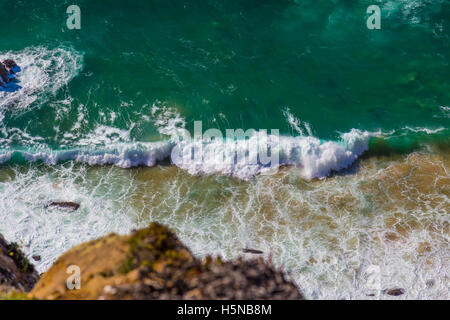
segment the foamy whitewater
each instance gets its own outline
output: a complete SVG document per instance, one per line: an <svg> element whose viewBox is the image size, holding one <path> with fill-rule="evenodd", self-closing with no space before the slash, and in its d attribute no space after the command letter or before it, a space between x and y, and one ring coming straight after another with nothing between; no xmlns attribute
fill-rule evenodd
<svg viewBox="0 0 450 320"><path fill-rule="evenodd" d="M450 172L449 168L450 100L448 79L450 55L449 2L445 0L266 1L256 9L246 1L142 2L138 10L122 1L111 0L106 7L79 0L82 11L82 30L68 30L63 19L68 5L63 1L10 1L0 13L5 32L0 43L0 60L13 59L22 68L15 81L0 89L0 233L9 241L17 242L40 273L47 271L61 254L79 244L114 232L124 235L153 221L165 223L197 256L220 255L227 259L255 257L241 251L245 247L264 251L263 257L289 273L308 299L449 299L450 260L449 253ZM382 8L381 31L366 28L366 7L376 4ZM51 201L71 201L81 204L75 212L47 206ZM385 293L391 288L404 288L405 294L394 298ZM241 130L248 135L227 136L226 129ZM102 20L84 9L101 10ZM201 121L200 135L196 135L196 121ZM32 261L32 255L41 255L41 261Z"/></svg>
<svg viewBox="0 0 450 320"><path fill-rule="evenodd" d="M82 55L68 48L58 48L51 50L44 47L30 47L18 52L0 52L0 60L13 59L22 69L20 73L16 76L18 83L13 83L5 88L0 88L0 120L2 120L4 111L19 113L18 112L30 111L33 105L40 106L50 95L54 94L78 74L82 67Z"/></svg>
<svg viewBox="0 0 450 320"><path fill-rule="evenodd" d="M41 161L48 165L54 165L58 163L71 160L92 165L115 165L122 168L128 168L140 166L154 166L165 160L170 160L171 163L193 175L208 175L217 174L229 176L244 180L249 180L260 174L272 174L282 166L294 166L299 168L304 179L323 178L334 172L338 172L351 166L369 147L370 138L388 139L413 133L421 133L432 135L447 130L443 128L431 129L406 127L402 130L389 132L370 132L353 129L349 132L341 134L341 139L337 141L324 141L311 135L305 136L297 126L301 136L274 136L264 131L257 131L246 139L237 140L217 139L197 139L190 137L188 132L182 130L186 121L175 111L164 108L163 114L165 118L160 115L156 116L154 123L162 135L167 136L167 140L156 142L136 142L131 139L128 131L102 126L97 127L93 132L79 138L75 145L64 150L53 150L41 142L38 148L4 149L0 151L0 163L7 163L14 154L30 162ZM261 156L269 158L268 153L277 155L276 161L262 161ZM154 105L152 109L153 116L155 116L157 107ZM293 115L289 114L287 120L291 124ZM4 143L6 139L0 139L0 144ZM310 135L311 128L306 124Z"/></svg>
<svg viewBox="0 0 450 320"><path fill-rule="evenodd" d="M56 151L42 149L38 150L2 150L0 157L2 163L9 161L14 154L18 155L31 162L40 161L49 165L53 165L63 161L73 160L91 165L101 165L110 164L125 168L140 166L153 166L163 160L170 158L173 164L194 175L201 175L220 174L234 177L245 180L251 179L262 172L271 172L281 166L290 165L300 167L304 177L308 179L325 177L333 171L339 171L351 165L362 153L368 149L368 141L371 134L357 130L353 130L343 135L341 142L321 142L317 137L282 137L276 139L267 135L255 135L246 140L229 142L225 141L213 142L207 141L174 143L170 141L164 142L109 144L103 147L99 146L92 150L80 148ZM279 153L279 162L274 165L262 163L257 157L256 153L250 151L252 145L261 144L268 147L271 151ZM192 152L200 154L198 158L192 157ZM237 158L236 154L251 155ZM275 144L271 140L279 140ZM252 160L251 153L256 156Z"/></svg>
<svg viewBox="0 0 450 320"><path fill-rule="evenodd" d="M103 165L110 164L125 168L140 166L153 166L164 159L170 159L172 163L194 175L205 175L218 174L230 176L245 180L250 179L261 173L272 172L282 166L288 165L300 167L304 177L308 179L325 177L333 171L339 171L348 167L368 148L369 139L373 134L354 129L342 135L340 141L322 141L314 136L308 123L301 123L287 108L284 112L287 122L300 135L296 137L282 136L278 138L269 134L258 132L242 140L230 141L226 139L218 140L179 139L179 131L185 127L185 119L174 109L163 105L158 101L151 106L151 114L147 115L162 136L166 136L168 140L157 142L135 142L129 137L135 123L126 131L103 125L98 126L93 132L76 136L69 132L64 134L63 144L76 138L76 142L64 150L54 150L41 141L41 137L32 137L21 131L22 140L27 144L34 142L30 147L11 148L11 133L3 126L3 138L0 138L0 146L6 146L0 152L0 163L7 163L14 154L30 162L40 161L49 165L54 165L60 162L73 160L91 165ZM35 106L42 105L48 97L70 81L82 68L82 55L69 49L59 48L52 50L39 47L28 48L18 54L10 52L0 55L0 60L7 57L14 58L23 70L18 77L21 88L14 92L0 92L0 111L5 112L9 106L13 112L29 112ZM263 150L252 150L256 144L279 155L276 163L263 163L258 153ZM84 106L80 105L81 110L77 123L72 127L73 133L79 129L84 118ZM307 136L301 128L302 124L306 128Z"/></svg>

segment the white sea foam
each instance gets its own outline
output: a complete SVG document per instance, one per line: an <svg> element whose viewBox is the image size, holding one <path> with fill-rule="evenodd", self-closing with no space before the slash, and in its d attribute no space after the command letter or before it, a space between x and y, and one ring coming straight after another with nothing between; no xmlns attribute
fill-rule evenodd
<svg viewBox="0 0 450 320"><path fill-rule="evenodd" d="M300 120L286 108L283 113L288 123L299 135L295 136L276 136L257 130L247 138L239 139L178 139L180 133L188 133L185 129L186 121L174 107L169 107L160 102L155 102L152 106L146 109L149 115L147 122L151 121L165 139L155 142L137 142L131 137L135 124L131 123L126 130L104 125L99 125L89 133L83 135L75 129L62 135L64 147L60 150L54 150L47 146L40 137L31 137L25 132L1 131L5 138L0 139L0 148L3 148L0 163L8 162L14 153L31 162L38 161L51 165L70 160L95 165L104 165L109 164L125 168L137 166L155 166L159 161L170 159L172 163L193 175L210 175L217 174L229 176L244 180L249 180L260 174L269 174L275 172L281 166L295 166L305 179L323 178L331 174L349 167L369 148L369 142L372 137L379 137L387 139L398 136L421 133L432 134L440 133L445 128L406 127L388 132L369 132L356 129L343 133L335 140L324 141L314 136L308 123ZM261 161L261 153L264 148L272 154L278 154L276 161L268 162ZM77 125L84 121L85 106L80 105ZM9 147L14 140L24 147L13 151ZM261 149L255 151L255 146Z"/></svg>
<svg viewBox="0 0 450 320"><path fill-rule="evenodd" d="M55 93L74 78L82 68L83 59L81 54L69 48L60 48L50 49L43 47L29 47L25 49L17 52L0 52L0 60L11 59L15 60L22 70L16 77L18 82L12 84L5 89L0 89L0 112L2 115L6 108L14 112L20 112L28 109L33 105L39 105L46 101L46 97Z"/></svg>
<svg viewBox="0 0 450 320"><path fill-rule="evenodd" d="M442 113L445 117L450 118L450 107L446 106L440 106L440 109Z"/></svg>
<svg viewBox="0 0 450 320"><path fill-rule="evenodd" d="M334 141L324 141L313 135L310 125L293 115L287 107L283 112L288 124L300 135L296 136L275 136L262 131L256 132L245 139L217 139L212 141L205 139L191 139L177 140L180 132L186 133L185 127L186 122L176 109L157 101L146 111L150 114L146 122L151 121L165 139L158 142L135 142L131 133L135 125L131 123L127 129L121 129L105 125L99 125L89 133L81 135L77 129L84 123L85 106L79 105L78 119L71 132L62 134L62 149L54 150L46 145L40 137L29 137L26 132L2 132L5 138L0 139L2 151L0 163L9 161L14 153L31 162L40 161L50 165L69 160L95 165L104 165L109 164L125 168L137 166L154 166L160 161L171 158L172 163L193 175L210 175L217 174L229 176L244 180L249 180L260 174L269 174L275 172L281 166L295 166L305 179L322 178L349 167L368 149L371 137L387 137L407 132L432 134L440 132L443 128L432 129L406 127L402 130L389 132L370 132L353 129L347 133L343 133ZM278 156L276 161L268 162L261 161L261 147ZM8 148L13 140L24 146L17 150ZM255 154L255 145L260 148Z"/></svg>
<svg viewBox="0 0 450 320"><path fill-rule="evenodd" d="M130 207L123 199L124 194L133 194L134 187L127 171L104 167L102 171L98 172L94 169L87 180L84 168L76 169L72 166L60 166L48 168L23 170L12 173L2 170L3 177L9 177L0 181L0 191L2 195L0 202L0 232L7 239L18 243L30 259L34 254L42 257L41 261L33 261L39 272L44 272L50 267L57 257L75 245L92 239L110 232L128 233L135 223ZM81 205L79 210L70 213L47 209L45 205L52 201L75 201Z"/></svg>
<svg viewBox="0 0 450 320"><path fill-rule="evenodd" d="M294 116L291 112L289 108L285 108L283 111L283 115L284 115L286 120L291 128L292 129L302 136L305 136L304 128L306 131L307 135L312 136L314 136L313 135L312 131L308 122L302 122L299 118ZM304 129L301 129L303 125Z"/></svg>
<svg viewBox="0 0 450 320"><path fill-rule="evenodd" d="M6 162L10 160L13 153L12 151L8 151L10 152L6 152L0 153L0 163L2 163Z"/></svg>
<svg viewBox="0 0 450 320"><path fill-rule="evenodd" d="M303 176L308 179L325 177L333 171L338 171L348 167L367 149L371 133L353 129L347 133L343 134L340 141L331 141L323 142L318 138L310 136L306 137L302 136L295 137L285 136L274 138L274 136L259 132L248 139L235 141L217 140L210 142L196 141L181 142L175 147L179 149L176 153L172 153L172 161L179 167L194 175L203 174L219 174L233 176L240 179L247 180L261 173L265 173L284 165L297 166L301 171ZM261 163L257 153L252 152L254 145L267 145L272 154L276 151L279 155L278 163ZM245 157L236 157L237 154L249 155ZM201 156L195 157L198 152Z"/></svg>
<svg viewBox="0 0 450 320"><path fill-rule="evenodd" d="M178 134L178 130L185 127L186 123L184 118L180 115L176 109L165 106L161 102L157 101L152 106L151 112L153 123L158 130L162 135L175 136Z"/></svg>
<svg viewBox="0 0 450 320"><path fill-rule="evenodd" d="M42 261L35 262L40 272L45 272L60 255L75 245L113 232L128 233L131 229L146 226L151 221L158 221L172 227L179 237L197 256L220 255L226 259L236 258L242 254L241 248L248 247L262 250L266 259L271 255L276 266L284 265L309 299L378 299L367 296L371 292L365 274L370 266L378 266L381 272L381 287L378 293L380 299L448 299L448 262L446 247L449 239L444 229L449 202L445 188L449 175L441 159L426 156L414 155L402 160L372 160L362 163L359 174L338 176L326 181L306 181L298 179L297 170L289 169L274 177L258 177L244 184L230 179L190 178L180 170L170 169L155 170L149 175L143 170L144 176L129 170L119 170L113 166L94 168L82 165L35 166L15 172L1 171L0 190L3 196L0 200L0 232L8 239L18 242L28 256L41 255ZM48 201L76 201L82 205L79 210L70 213L44 208ZM406 289L404 296L393 297L383 294L381 290L399 287ZM422 184L423 193L417 196L418 181L422 181L429 176L431 185L442 186L429 188ZM387 232L396 233L399 238L393 241L386 239ZM393 193L398 188L406 192Z"/></svg>
<svg viewBox="0 0 450 320"><path fill-rule="evenodd" d="M86 163L90 165L105 165L109 164L124 168L140 166L154 166L158 161L162 161L170 156L172 145L170 142L156 142L152 143L141 143L117 144L94 149L80 148L76 148L65 150L54 151L47 148L43 148L35 150L26 150L4 151L0 157L0 163L9 161L13 154L18 154L28 161L31 162L41 161L48 165L55 165L61 162L73 160L77 162Z"/></svg>
<svg viewBox="0 0 450 320"><path fill-rule="evenodd" d="M342 135L342 139L337 142L331 141L323 142L315 137L292 137L284 136L275 139L270 135L259 132L248 139L235 141L181 141L176 144L172 140L155 142L129 142L128 132L102 126L96 129L94 133L81 141L80 145L67 150L54 151L48 148L44 148L20 150L4 150L5 157L0 157L0 162L8 161L13 153L19 154L28 161L42 161L47 164L52 165L62 161L72 160L93 165L100 165L111 164L126 168L137 166L152 166L165 159L170 157L174 164L194 175L205 174L219 174L231 176L245 180L250 179L257 175L284 165L296 166L300 169L304 177L308 179L325 177L333 171L338 171L348 167L368 148L368 143L371 133L354 130ZM262 163L258 155L252 152L254 144L268 145L272 152L279 152L279 163ZM197 152L201 151L201 157L192 159L190 150ZM176 149L182 152L174 152Z"/></svg>
<svg viewBox="0 0 450 320"><path fill-rule="evenodd" d="M117 128L101 125L94 130L94 132L90 133L84 137L77 141L77 145L84 146L107 145L111 145L119 143L125 143L130 141L130 133L133 128L133 125L127 130L122 130Z"/></svg>
<svg viewBox="0 0 450 320"><path fill-rule="evenodd" d="M422 127L411 127L407 126L403 129L406 130L416 133L420 133L433 134L440 132L447 130L446 129L442 127L441 128L433 129L426 128Z"/></svg>
<svg viewBox="0 0 450 320"><path fill-rule="evenodd" d="M420 26L429 21L428 16L435 12L440 12L442 6L446 0L401 0L391 1L375 0L382 5L382 9L388 17L392 15L399 15L402 19L406 20L409 24L414 25Z"/></svg>

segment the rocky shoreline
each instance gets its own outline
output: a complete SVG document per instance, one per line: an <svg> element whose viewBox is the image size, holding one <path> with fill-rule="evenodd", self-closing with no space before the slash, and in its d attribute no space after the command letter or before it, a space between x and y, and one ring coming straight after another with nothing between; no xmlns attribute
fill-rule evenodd
<svg viewBox="0 0 450 320"><path fill-rule="evenodd" d="M9 244L0 234L0 299L44 299L59 300L74 299L79 300L102 299L112 300L135 299L139 300L154 299L280 299L302 300L304 297L294 282L283 272L275 268L271 263L258 258L248 260L238 259L230 261L222 261L221 257L200 259L194 256L188 248L167 227L153 222L149 227L134 231L129 235L124 236L113 234L76 246L58 258L50 269L40 277L32 265L14 242ZM79 286L77 286L77 269L79 273Z"/></svg>
<svg viewBox="0 0 450 320"><path fill-rule="evenodd" d="M20 297L24 298L26 297L25 293L30 291L39 280L39 276L34 267L25 256L16 243L8 243L0 233L0 299L6 299L9 297Z"/></svg>

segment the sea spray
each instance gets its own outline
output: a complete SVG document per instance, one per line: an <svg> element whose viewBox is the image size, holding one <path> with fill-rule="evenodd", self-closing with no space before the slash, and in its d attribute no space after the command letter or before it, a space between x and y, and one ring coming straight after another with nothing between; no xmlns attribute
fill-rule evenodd
<svg viewBox="0 0 450 320"><path fill-rule="evenodd" d="M127 132L102 127L96 129L97 134L88 135L86 139L80 139L78 144L70 148L54 150L42 143L40 147L6 148L0 154L1 163L10 162L13 156L30 162L41 161L46 164L53 165L62 162L73 161L95 165L113 165L124 168L140 166L153 166L166 160L194 175L206 175L217 174L229 176L244 180L249 180L260 174L274 174L281 166L293 166L299 169L304 179L324 178L334 172L338 172L349 167L368 150L372 138L375 142L374 152L384 152L379 147L381 140L385 145L384 149L401 152L406 144L410 144L408 151L412 151L420 145L420 141L432 141L446 138L446 130L437 129L407 128L389 133L364 131L353 129L349 132L341 134L341 139L334 141L325 141L313 136L278 136L269 134L263 130L254 132L243 139L230 138L214 139L203 136L193 139L186 130L176 129L178 136L155 142L131 142Z"/></svg>
<svg viewBox="0 0 450 320"><path fill-rule="evenodd" d="M162 160L170 158L172 163L194 175L203 174L219 174L232 176L244 180L250 179L261 173L267 173L284 165L297 166L302 170L304 177L308 179L325 177L333 171L339 171L351 165L367 148L370 133L353 130L343 136L342 141L335 142L331 141L323 142L319 139L314 137L291 137L270 135L262 131L251 135L248 139L236 140L219 139L212 141L210 139L193 141L185 139L177 142L171 140L156 142L143 142L109 143L104 145L97 139L100 144L86 145L81 138L79 146L64 150L53 150L47 147L36 148L8 149L3 150L0 159L3 163L10 160L13 153L31 162L41 161L49 165L71 160L96 165L112 164L120 167L127 168L138 166L153 166Z"/></svg>
<svg viewBox="0 0 450 320"><path fill-rule="evenodd" d="M54 49L39 46L37 47L29 47L17 52L0 52L0 61L9 58L15 60L22 70L17 76L18 82L18 88L12 92L4 91L0 90L0 114L7 111L18 113L28 111L31 106L38 106L47 101L50 95L54 94L61 88L69 83L80 71L83 65L83 55L74 50L64 47L58 47Z"/></svg>

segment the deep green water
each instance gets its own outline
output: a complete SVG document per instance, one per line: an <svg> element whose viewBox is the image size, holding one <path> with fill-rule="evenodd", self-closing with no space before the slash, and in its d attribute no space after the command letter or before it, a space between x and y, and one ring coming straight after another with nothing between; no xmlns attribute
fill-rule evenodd
<svg viewBox="0 0 450 320"><path fill-rule="evenodd" d="M107 5L99 1L74 1L82 10L82 30L67 30L65 10L71 1L4 1L0 1L0 16L3 26L0 30L0 52L20 52L28 47L42 47L52 50L63 46L82 56L82 71L53 97L45 101L39 100L26 108L34 110L19 115L9 110L2 125L19 128L55 144L55 119L61 131L68 131L77 120L77 104L86 104L85 118L88 122L79 129L85 134L91 132L98 123L126 130L131 124L140 122L142 107L160 101L173 107L186 119L188 128L192 128L192 120L202 120L205 127L234 128L278 128L286 134L298 134L289 127L283 112L287 107L296 118L309 123L315 135L326 140L336 138L336 133L356 128L371 131L400 129L406 127L435 129L449 126L448 112L439 107L448 107L450 98L449 66L450 52L450 1L382 1L382 30L369 30L366 26L366 9L374 1L176 1L168 3L160 1L109 1ZM58 108L47 105L64 95L72 97L71 110L58 120ZM137 140L146 140L157 132L150 124L135 127L130 135ZM103 110L117 113L115 121L104 120L99 114Z"/></svg>
<svg viewBox="0 0 450 320"><path fill-rule="evenodd" d="M228 258L237 256L243 246L252 246L274 254L274 260L291 270L309 298L367 298L362 271L373 264L381 266L384 287L404 286L407 298L447 298L448 245L450 114L450 0L300 0L184 1L0 0L0 59L14 58L23 69L12 92L0 89L0 233L22 245L27 255L39 254L38 270L45 271L61 253L77 244L113 231L123 233L156 220L170 225L196 254L221 254ZM282 135L281 164L292 165L273 176L259 175L261 168L213 166L208 158L198 165L187 163L170 167L174 128L186 128L192 132L195 121L202 121L204 129L279 129ZM56 200L80 202L81 210L70 214L44 209L47 202ZM68 30L66 8L74 3L81 7L81 30ZM381 6L381 30L369 30L366 25L368 5ZM396 243L383 242L385 232L400 234ZM357 163L348 170L321 181L309 178L321 178ZM422 253L424 244L431 244L426 257ZM430 278L437 284L429 289Z"/></svg>

